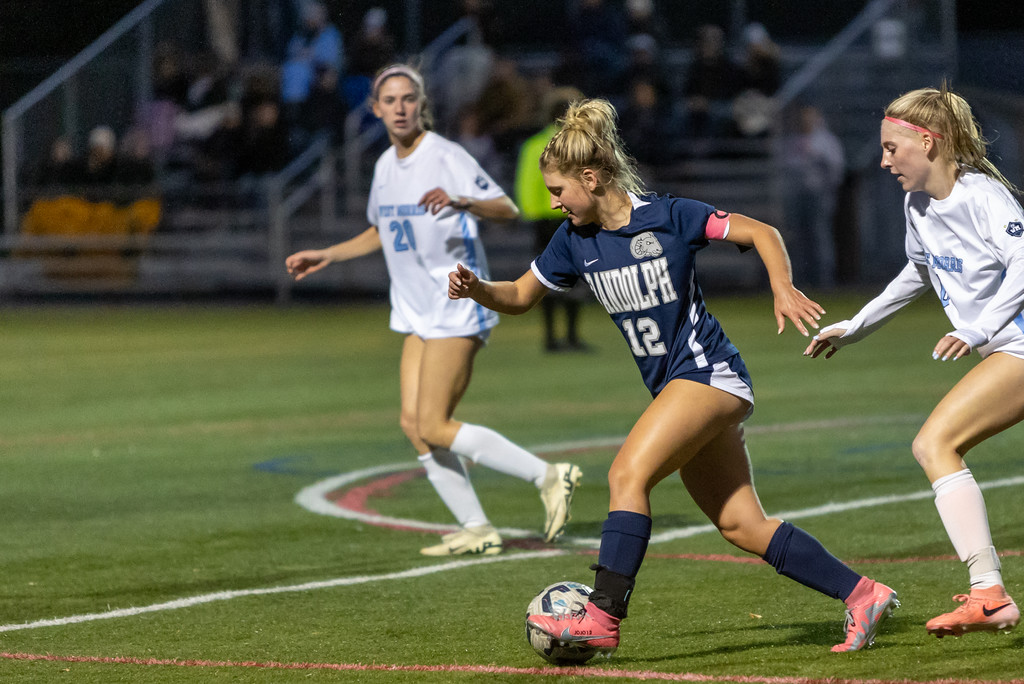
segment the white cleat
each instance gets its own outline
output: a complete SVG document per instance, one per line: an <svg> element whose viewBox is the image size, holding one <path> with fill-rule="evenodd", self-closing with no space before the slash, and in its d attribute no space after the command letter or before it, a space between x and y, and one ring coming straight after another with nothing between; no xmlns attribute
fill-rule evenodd
<svg viewBox="0 0 1024 684"><path fill-rule="evenodd" d="M427 556L484 555L495 555L501 553L503 546L502 540L496 529L490 524L476 527L466 528L443 536L440 544L423 548L420 553Z"/></svg>
<svg viewBox="0 0 1024 684"><path fill-rule="evenodd" d="M553 542L563 532L566 524L571 519L570 510L572 499L583 473L580 468L572 464L566 463L557 463L549 466L548 474L540 492L540 496L545 508L544 538L546 542Z"/></svg>

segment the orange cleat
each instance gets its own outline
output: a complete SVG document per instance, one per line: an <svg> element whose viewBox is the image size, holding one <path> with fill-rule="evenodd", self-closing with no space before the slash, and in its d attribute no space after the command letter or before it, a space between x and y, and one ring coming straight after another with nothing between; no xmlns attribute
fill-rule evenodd
<svg viewBox="0 0 1024 684"><path fill-rule="evenodd" d="M565 644L578 644L595 648L608 652L614 651L619 646L619 624L621 620L596 607L593 603L588 603L583 611L554 615L530 615L527 619L528 623L548 634L555 639Z"/></svg>
<svg viewBox="0 0 1024 684"><path fill-rule="evenodd" d="M939 638L947 635L960 636L969 632L1010 630L1018 624L1021 612L1002 586L997 585L984 589L972 589L970 595L955 595L952 599L962 604L952 612L940 615L927 622L926 627L927 631Z"/></svg>
<svg viewBox="0 0 1024 684"><path fill-rule="evenodd" d="M886 585L871 580L863 576L850 596L846 616L845 628L847 636L844 643L831 647L831 652L841 652L856 651L871 645L882 622L900 605L896 592Z"/></svg>

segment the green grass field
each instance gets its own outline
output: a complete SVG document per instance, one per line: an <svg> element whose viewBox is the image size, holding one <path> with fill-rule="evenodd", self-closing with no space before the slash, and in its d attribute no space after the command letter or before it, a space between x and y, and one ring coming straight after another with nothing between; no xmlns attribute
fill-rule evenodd
<svg viewBox="0 0 1024 684"><path fill-rule="evenodd" d="M950 597L968 588L908 444L937 399L976 361L933 363L930 348L949 326L933 300L915 304L875 336L827 361L802 358L805 340L791 330L777 337L768 298L709 298L709 305L742 352L754 378L758 404L747 430L759 491L768 513L785 513L857 569L897 588L903 605L869 650L847 655L828 652L842 636L843 606L776 575L767 565L695 559L702 554L742 555L713 533L680 534L650 546L618 653L573 675L547 665L527 646L522 622L527 602L545 585L565 578L591 583L592 546L608 508L605 475L617 439L624 436L649 399L622 339L600 309L586 309L583 332L593 354L543 354L539 314L503 319L483 353L457 417L491 427L552 459L574 459L585 471L566 541L552 546L522 539L492 561L428 559L417 553L437 536L314 513L295 503L298 492L335 475L415 461L397 425L399 336L387 330L387 310L378 306L247 306L12 308L0 311L0 653L1 682L431 682L618 681L664 674L689 681L820 682L837 680L1004 681L1024 679L1024 631L938 640L924 633L925 620L954 606ZM998 484L985 493L1009 591L1024 599L1024 515L1020 487L1000 480L1024 475L1020 426L982 444L968 458L977 480ZM473 479L490 518L501 527L539 529L543 511L532 486L478 467ZM452 521L424 478L413 477L370 495L365 506L384 516L443 524ZM706 524L678 481L672 479L653 491L655 535ZM830 321L850 316L865 298L824 298ZM852 502L852 510L828 513L817 507Z"/></svg>

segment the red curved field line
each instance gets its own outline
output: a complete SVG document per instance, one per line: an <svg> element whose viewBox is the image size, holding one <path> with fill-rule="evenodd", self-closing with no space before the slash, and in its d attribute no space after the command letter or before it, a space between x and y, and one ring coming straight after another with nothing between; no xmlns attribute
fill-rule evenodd
<svg viewBox="0 0 1024 684"><path fill-rule="evenodd" d="M1024 684L1022 679L992 681L955 679L923 680L852 679L726 675L714 675L695 673L672 673L653 671L638 671L589 667L515 667L488 665L397 665L383 664L252 661L218 661L195 659L171 659L61 655L0 652L0 657L11 660L78 663L119 664L151 666L250 668L293 670L378 671L389 672L448 672L453 673L594 677L686 682L734 682L740 684Z"/></svg>
<svg viewBox="0 0 1024 684"><path fill-rule="evenodd" d="M413 469L396 473L372 481L367 484L348 488L331 497L332 502L347 509L370 514L378 513L367 505L369 498L375 496L387 496L390 490L407 481L423 476L423 470ZM669 554L647 553L645 558L673 559L737 563L742 564L764 564L763 560L753 556L736 556L725 554ZM904 558L878 558L856 559L847 562L853 564L887 564L958 560L955 555L942 555L938 556L923 556ZM1024 550L1006 550L998 552L1001 557L1024 556ZM581 554L597 555L597 551L585 550Z"/></svg>
<svg viewBox="0 0 1024 684"><path fill-rule="evenodd" d="M364 485L351 487L329 497L331 501L344 508L362 513L377 514L377 512L367 506L367 502L371 496L385 496L389 494L389 490L405 482L424 475L425 471L418 469L413 469L396 473L370 482Z"/></svg>

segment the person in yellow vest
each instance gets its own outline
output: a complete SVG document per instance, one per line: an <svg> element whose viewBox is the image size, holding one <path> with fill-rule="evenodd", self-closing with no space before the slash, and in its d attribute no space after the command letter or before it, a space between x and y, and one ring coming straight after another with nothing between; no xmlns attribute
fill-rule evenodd
<svg viewBox="0 0 1024 684"><path fill-rule="evenodd" d="M556 121L564 115L572 101L583 100L583 95L579 90L569 87L560 87L552 90L544 97L543 106L547 123L546 127L527 139L520 148L517 162L514 192L522 219L532 227L535 237L535 250L539 252L543 250L565 218L561 210L551 208L550 194L545 186L539 165L540 156L547 143L559 128ZM584 351L589 348L580 340L578 323L581 306L587 291L581 286L564 293L552 293L541 301L544 324L544 342L546 351ZM555 317L557 309L562 309L565 315L566 331L564 339L560 339L555 333Z"/></svg>

